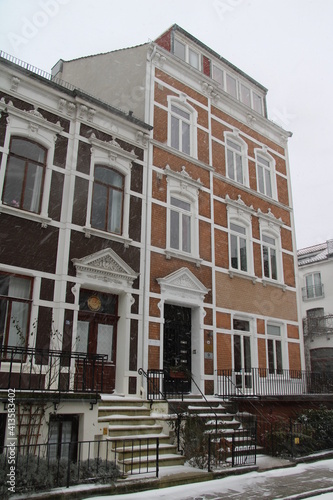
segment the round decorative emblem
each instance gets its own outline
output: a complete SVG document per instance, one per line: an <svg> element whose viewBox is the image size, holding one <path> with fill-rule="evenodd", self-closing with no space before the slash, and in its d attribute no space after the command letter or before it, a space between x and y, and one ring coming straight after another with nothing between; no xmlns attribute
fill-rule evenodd
<svg viewBox="0 0 333 500"><path fill-rule="evenodd" d="M95 311L96 311L100 310L101 306L101 301L98 296L94 295L93 295L88 299L87 304L90 310Z"/></svg>

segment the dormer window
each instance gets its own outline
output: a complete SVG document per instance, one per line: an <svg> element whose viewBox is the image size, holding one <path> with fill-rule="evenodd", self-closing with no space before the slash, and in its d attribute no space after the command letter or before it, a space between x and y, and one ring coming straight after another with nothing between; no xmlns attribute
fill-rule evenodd
<svg viewBox="0 0 333 500"><path fill-rule="evenodd" d="M199 70L200 70L200 54L186 44L175 38L174 41L174 55L175 55L192 66L193 67Z"/></svg>

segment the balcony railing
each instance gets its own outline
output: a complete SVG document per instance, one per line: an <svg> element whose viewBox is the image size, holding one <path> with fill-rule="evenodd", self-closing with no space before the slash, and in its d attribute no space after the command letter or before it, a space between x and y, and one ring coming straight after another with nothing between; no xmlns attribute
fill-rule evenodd
<svg viewBox="0 0 333 500"><path fill-rule="evenodd" d="M333 334L333 316L331 313L330 315L320 316L308 317L303 319L303 329L304 335L310 335Z"/></svg>
<svg viewBox="0 0 333 500"><path fill-rule="evenodd" d="M272 370L266 369L254 368L249 372L247 372L243 384L239 372L232 370L217 370L217 395L224 398L234 397L293 396L313 394L329 394L333 393L333 372L317 373L308 371L294 370Z"/></svg>
<svg viewBox="0 0 333 500"><path fill-rule="evenodd" d="M313 299L317 298L321 298L324 297L324 285L322 284L318 284L316 285L308 286L302 288L302 297L304 301Z"/></svg>
<svg viewBox="0 0 333 500"><path fill-rule="evenodd" d="M107 355L97 355L75 352L71 353L59 351L17 347L1 347L0 352L0 390L14 389L18 391L26 391L60 393L66 392L97 393L103 392L103 373Z"/></svg>

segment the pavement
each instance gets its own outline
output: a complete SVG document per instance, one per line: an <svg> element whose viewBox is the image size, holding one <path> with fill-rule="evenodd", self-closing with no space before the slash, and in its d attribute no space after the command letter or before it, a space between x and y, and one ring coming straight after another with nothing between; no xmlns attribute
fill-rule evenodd
<svg viewBox="0 0 333 500"><path fill-rule="evenodd" d="M147 500L151 498L169 498L185 500L201 499L216 500L222 499L247 500L271 499L296 500L324 493L332 492L330 496L333 500L333 471L328 467L332 467L333 450L301 458L297 460L289 460L262 455L258 455L256 466L230 467L214 472L209 472L185 466L161 467L158 479L152 474L130 476L124 480L120 480L114 485L83 485L67 488L61 488L47 492L28 496L12 496L11 500L21 499L40 500L66 500L102 497L107 496L115 500L123 495L121 499L134 498L133 493L145 492L137 496ZM167 488L184 485L184 490L179 497L169 493L164 497L162 491ZM173 488L173 492L179 489Z"/></svg>

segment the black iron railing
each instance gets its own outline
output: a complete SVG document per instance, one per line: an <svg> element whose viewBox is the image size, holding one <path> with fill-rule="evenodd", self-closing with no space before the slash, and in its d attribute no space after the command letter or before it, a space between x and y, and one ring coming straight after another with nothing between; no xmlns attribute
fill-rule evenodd
<svg viewBox="0 0 333 500"><path fill-rule="evenodd" d="M217 370L217 395L224 398L235 397L266 396L293 396L311 394L328 394L333 393L333 372L315 373L315 372L296 370L271 370L267 369L253 368L250 372L246 372L246 383L242 383L243 379L239 376L241 372L233 370Z"/></svg>
<svg viewBox="0 0 333 500"><path fill-rule="evenodd" d="M18 391L50 392L54 393L69 392L98 393L103 391L103 376L104 368L108 355L97 355L75 352L67 352L18 347L1 347L0 352L0 390L14 389Z"/></svg>
<svg viewBox="0 0 333 500"><path fill-rule="evenodd" d="M305 336L310 335L320 334L324 334L328 335L333 333L333 315L327 315L323 316L318 316L308 317L303 319L303 330Z"/></svg>

